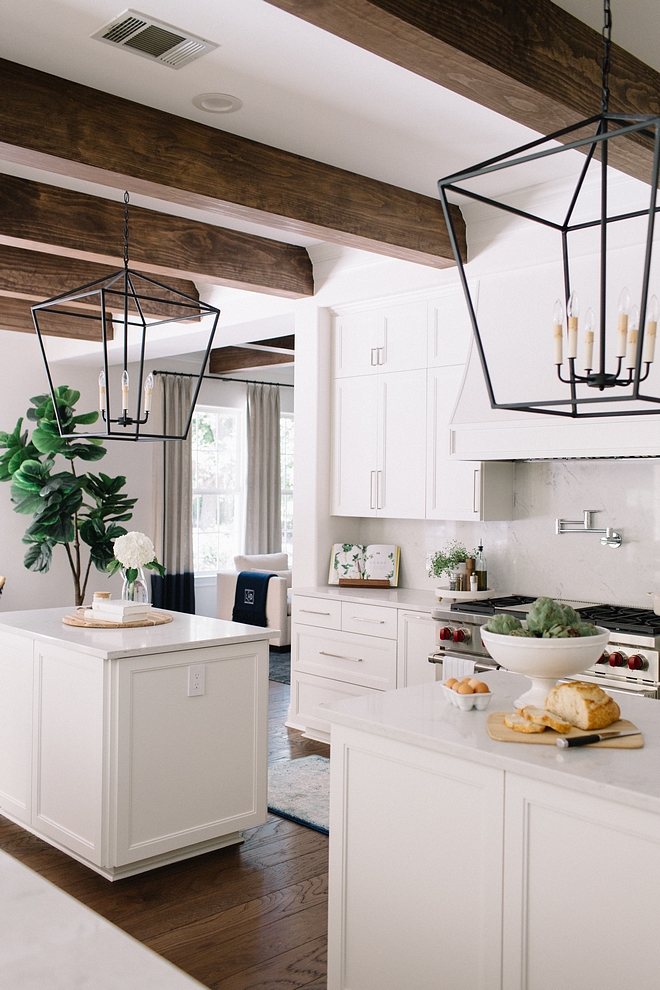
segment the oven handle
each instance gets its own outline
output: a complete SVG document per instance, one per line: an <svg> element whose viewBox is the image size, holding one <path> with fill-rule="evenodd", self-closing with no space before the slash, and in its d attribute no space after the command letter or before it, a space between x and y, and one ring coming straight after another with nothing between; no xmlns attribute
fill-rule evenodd
<svg viewBox="0 0 660 990"><path fill-rule="evenodd" d="M483 673L501 669L499 664L490 658L485 658L481 655L467 653L435 652L428 655L428 662L431 663L441 664L445 658L449 658L473 660L475 664L475 673Z"/></svg>

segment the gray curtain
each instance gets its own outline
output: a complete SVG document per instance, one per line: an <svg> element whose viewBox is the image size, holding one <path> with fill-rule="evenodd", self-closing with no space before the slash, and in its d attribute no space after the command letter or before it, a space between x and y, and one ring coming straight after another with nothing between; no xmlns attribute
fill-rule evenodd
<svg viewBox="0 0 660 990"><path fill-rule="evenodd" d="M155 606L190 613L195 613L192 525L192 445L190 432L187 440L165 441L156 445L154 461L154 525L153 529L157 558L166 568L165 579L151 572L152 601ZM156 375L154 389L154 410L167 432L183 432L190 411L194 383L191 377Z"/></svg>
<svg viewBox="0 0 660 990"><path fill-rule="evenodd" d="M248 384L247 389L247 422L248 444L246 534L245 553L254 554L281 552L280 436L280 391L277 385Z"/></svg>

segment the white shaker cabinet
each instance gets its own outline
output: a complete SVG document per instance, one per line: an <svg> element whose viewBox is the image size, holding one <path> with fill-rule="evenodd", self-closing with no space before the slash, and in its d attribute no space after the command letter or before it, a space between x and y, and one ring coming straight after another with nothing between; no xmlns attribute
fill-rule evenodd
<svg viewBox="0 0 660 990"><path fill-rule="evenodd" d="M398 609L397 680L397 689L435 681L440 665L428 663L428 656L437 649L437 637L438 623L433 620L430 613Z"/></svg>
<svg viewBox="0 0 660 990"><path fill-rule="evenodd" d="M328 990L501 990L500 975L502 908L502 859L504 780L503 771L332 724L328 946Z"/></svg>
<svg viewBox="0 0 660 990"><path fill-rule="evenodd" d="M359 312L346 313L336 317L334 325L334 374L337 378L385 373L426 368L427 358L426 330L427 326L427 301L419 301Z"/></svg>
<svg viewBox="0 0 660 990"><path fill-rule="evenodd" d="M425 429L426 393L426 371L408 371L381 375L376 378L365 376L337 380L335 384L334 405L334 429L333 514L348 516L376 516L390 518L424 518L426 466L426 433Z"/></svg>

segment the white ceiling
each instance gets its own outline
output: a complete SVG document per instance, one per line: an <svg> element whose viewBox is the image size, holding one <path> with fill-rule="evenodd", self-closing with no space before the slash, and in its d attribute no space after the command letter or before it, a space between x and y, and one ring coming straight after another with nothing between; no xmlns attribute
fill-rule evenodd
<svg viewBox="0 0 660 990"><path fill-rule="evenodd" d="M261 0L189 0L185 6L178 0L135 0L143 12L219 43L219 49L178 71L92 40L89 36L125 9L121 0L2 0L1 56L111 93L435 197L438 177L530 139L531 131L273 7ZM660 9L656 0L620 0L614 11L616 40L660 67L660 56L653 44L660 28ZM227 92L243 100L243 109L232 115L212 115L194 108L191 98L205 92ZM598 27L603 13L596 0L562 0L562 6ZM0 168L28 176L34 173L0 163ZM94 191L117 199L118 191L98 188ZM276 231L258 228L263 235L281 237ZM227 221L209 216L203 218L224 225Z"/></svg>

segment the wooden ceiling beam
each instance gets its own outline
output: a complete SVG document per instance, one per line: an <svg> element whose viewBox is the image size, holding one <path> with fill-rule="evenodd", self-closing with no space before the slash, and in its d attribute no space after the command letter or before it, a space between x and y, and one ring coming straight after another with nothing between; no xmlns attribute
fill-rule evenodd
<svg viewBox="0 0 660 990"><path fill-rule="evenodd" d="M295 298L314 295L312 263L304 248L130 205L129 212L130 263L133 267L157 276L172 277ZM48 252L119 267L123 264L123 204L62 188L8 175L0 175L0 244Z"/></svg>
<svg viewBox="0 0 660 990"><path fill-rule="evenodd" d="M65 314L55 315L42 310L38 316L41 333L46 335L81 340L102 341L100 311L89 309L85 311L86 318L70 317ZM0 295L0 329L21 332L36 333L31 310L32 301L19 298ZM106 312L107 339L113 340L113 327L111 314ZM83 314L83 308L78 309Z"/></svg>
<svg viewBox="0 0 660 990"><path fill-rule="evenodd" d="M92 263L87 261L0 245L0 295L40 302L76 288L113 275L119 268ZM139 292L144 291L148 298L143 305L145 315L158 318L183 316L183 309L171 304L177 300L173 293L145 283L136 286ZM194 299L199 300L197 288L193 282L169 276L168 287Z"/></svg>
<svg viewBox="0 0 660 990"><path fill-rule="evenodd" d="M292 354L259 351L238 345L212 349L209 360L209 373L221 375L249 370L254 370L276 366L293 365L294 361Z"/></svg>
<svg viewBox="0 0 660 990"><path fill-rule="evenodd" d="M548 0L379 0L266 0L273 5L534 130L546 135L600 111L602 35ZM660 74L619 46L612 45L610 84L612 111L648 114L660 112ZM650 182L651 147L637 134L610 144L610 164L643 181Z"/></svg>
<svg viewBox="0 0 660 990"><path fill-rule="evenodd" d="M302 235L442 268L456 265L438 200L431 198L127 100L5 60L0 60L0 158L129 191ZM463 248L465 244L462 216L456 207L456 218Z"/></svg>

